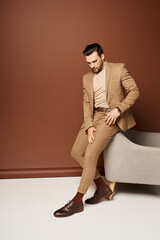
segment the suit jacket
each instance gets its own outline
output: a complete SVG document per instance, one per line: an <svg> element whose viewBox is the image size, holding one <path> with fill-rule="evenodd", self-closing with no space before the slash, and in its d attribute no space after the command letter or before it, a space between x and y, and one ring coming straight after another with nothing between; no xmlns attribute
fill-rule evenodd
<svg viewBox="0 0 160 240"><path fill-rule="evenodd" d="M135 102L139 96L139 90L134 80L131 76L124 63L113 63L106 61L106 96L107 102L111 110L115 108L115 107L119 107L122 113L120 117L116 121L121 130L125 131L130 128L134 126L136 123L131 113L130 108ZM80 128L85 128L85 132L89 127L94 126L93 121L94 109L93 86L93 79L94 73L91 71L83 76L83 106L84 118L84 122ZM126 96L125 91L127 94Z"/></svg>

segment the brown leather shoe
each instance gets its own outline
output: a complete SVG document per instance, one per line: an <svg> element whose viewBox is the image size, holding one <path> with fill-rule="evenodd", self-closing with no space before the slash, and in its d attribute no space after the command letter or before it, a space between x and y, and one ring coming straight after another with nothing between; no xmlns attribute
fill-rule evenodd
<svg viewBox="0 0 160 240"><path fill-rule="evenodd" d="M83 202L79 204L74 203L72 200L63 207L54 212L54 216L57 217L67 217L72 215L76 213L82 212L84 209Z"/></svg>
<svg viewBox="0 0 160 240"><path fill-rule="evenodd" d="M107 198L112 194L112 190L110 189L108 185L106 185L105 188L104 188L101 190L96 190L96 191L93 197L90 198L85 201L86 204L96 204L100 202L100 200L104 199L102 198Z"/></svg>

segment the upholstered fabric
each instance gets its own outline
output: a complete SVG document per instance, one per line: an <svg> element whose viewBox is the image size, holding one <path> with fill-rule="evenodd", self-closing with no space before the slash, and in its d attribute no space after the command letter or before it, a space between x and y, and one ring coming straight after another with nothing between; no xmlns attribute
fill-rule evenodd
<svg viewBox="0 0 160 240"><path fill-rule="evenodd" d="M130 129L124 133L120 132L115 135L114 137L106 147L103 152L104 154L104 164L106 179L112 182L140 183L141 184L151 184L160 185L160 133L148 132L140 132Z"/></svg>

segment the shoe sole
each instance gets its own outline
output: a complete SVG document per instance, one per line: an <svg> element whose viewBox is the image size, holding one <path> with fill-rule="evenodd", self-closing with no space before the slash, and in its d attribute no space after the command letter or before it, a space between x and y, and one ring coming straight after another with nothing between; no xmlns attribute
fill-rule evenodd
<svg viewBox="0 0 160 240"><path fill-rule="evenodd" d="M63 218L64 217L68 217L74 214L79 213L85 210L83 209L85 208L83 208L79 210L70 214L65 215L61 215L57 216L53 214L55 218L56 217Z"/></svg>
<svg viewBox="0 0 160 240"><path fill-rule="evenodd" d="M112 193L113 195L113 192L109 192L107 193L97 200L96 202L92 203L88 203L84 202L87 204L94 205L92 204L97 204L104 198L108 199L109 201L109 197Z"/></svg>
<svg viewBox="0 0 160 240"><path fill-rule="evenodd" d="M111 200L109 198L113 193L113 192L104 198L108 199L106 200Z"/></svg>

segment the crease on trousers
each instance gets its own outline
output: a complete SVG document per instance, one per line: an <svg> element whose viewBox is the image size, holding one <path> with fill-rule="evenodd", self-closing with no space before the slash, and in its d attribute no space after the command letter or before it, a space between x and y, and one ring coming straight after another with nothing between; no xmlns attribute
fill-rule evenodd
<svg viewBox="0 0 160 240"><path fill-rule="evenodd" d="M106 114L106 112L95 112L94 115L93 120L93 124L96 129L96 132L94 132L94 140L92 143L88 143L88 134L86 133L84 128L80 129L73 146L71 152L72 157L78 162L83 169L81 178L80 183L78 188L78 192L85 194L93 180L98 178L101 176L97 168L98 159L100 154L114 135L119 131L119 127L115 124L110 126L106 124L105 120Z"/></svg>

